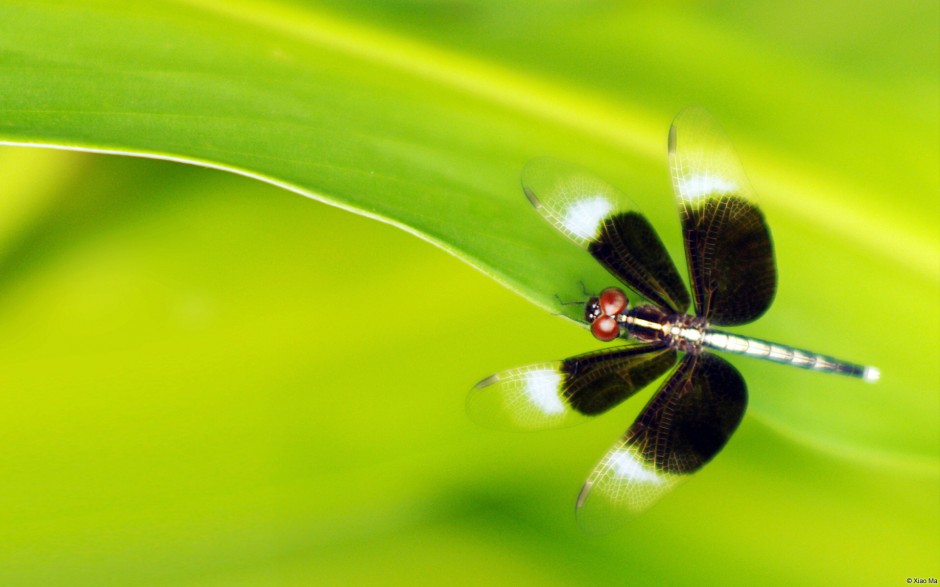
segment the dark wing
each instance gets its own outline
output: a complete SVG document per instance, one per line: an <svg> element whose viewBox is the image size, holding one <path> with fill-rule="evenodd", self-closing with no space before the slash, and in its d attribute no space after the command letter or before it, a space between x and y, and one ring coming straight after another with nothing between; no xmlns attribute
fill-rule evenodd
<svg viewBox="0 0 940 587"><path fill-rule="evenodd" d="M650 301L674 312L686 312L690 303L689 295L674 264L652 226L625 195L590 173L568 163L548 158L541 158L531 161L524 170L522 182L525 193L533 205L552 225L590 253L613 274L629 287Z"/></svg>
<svg viewBox="0 0 940 587"><path fill-rule="evenodd" d="M674 121L669 134L669 158L674 188L680 211L690 276L697 314L718 325L737 325L753 321L768 309L775 295L776 273L772 241L768 227L755 202L755 195L737 157L724 134L708 113L699 108L690 108L680 113Z"/></svg>
<svg viewBox="0 0 940 587"><path fill-rule="evenodd" d="M747 402L746 386L742 377L732 365L717 356L704 354L696 356L686 354L672 375L653 397L621 440L613 446L592 472L582 490L577 503L579 520L587 530L602 530L621 519L643 511L683 480L709 462L724 446L743 418Z"/></svg>
<svg viewBox="0 0 940 587"><path fill-rule="evenodd" d="M668 371L676 362L677 352L660 344L632 344L584 354L561 361L537 364L505 371L484 379L473 388L467 400L468 412L475 421L490 427L503 428L542 429L566 426L604 412L620 403Z"/></svg>

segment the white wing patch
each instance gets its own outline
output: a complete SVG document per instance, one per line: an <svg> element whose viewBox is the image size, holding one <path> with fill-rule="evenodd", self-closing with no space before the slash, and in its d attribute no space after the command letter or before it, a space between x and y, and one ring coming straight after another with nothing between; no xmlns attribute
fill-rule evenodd
<svg viewBox="0 0 940 587"><path fill-rule="evenodd" d="M525 394L534 407L546 415L562 414L566 409L558 395L561 385L561 375L553 369L539 369L525 373Z"/></svg>
<svg viewBox="0 0 940 587"><path fill-rule="evenodd" d="M606 198L600 195L578 200L567 208L562 223L567 230L579 239L590 240L597 236L599 223L614 209L614 204Z"/></svg>
<svg viewBox="0 0 940 587"><path fill-rule="evenodd" d="M642 464L637 458L633 451L626 449L621 449L613 451L609 458L609 464L615 477L633 484L644 484L661 485L664 483L664 479L654 471Z"/></svg>
<svg viewBox="0 0 940 587"><path fill-rule="evenodd" d="M681 197L688 201L693 201L714 194L731 194L737 192L738 186L732 181L726 178L720 176L709 174L697 174L678 178L678 190Z"/></svg>

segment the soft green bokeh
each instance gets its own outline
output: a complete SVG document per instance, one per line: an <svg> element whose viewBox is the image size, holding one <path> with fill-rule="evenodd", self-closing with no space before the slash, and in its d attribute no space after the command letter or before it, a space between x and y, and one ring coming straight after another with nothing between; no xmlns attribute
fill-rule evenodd
<svg viewBox="0 0 940 587"><path fill-rule="evenodd" d="M602 286L604 272L533 214L518 188L518 171L530 156L547 154L579 161L630 193L648 213L678 260L682 250L665 165L665 135L671 116L685 104L704 104L726 126L763 201L776 240L781 282L773 310L743 332L877 365L884 379L876 386L733 358L750 383L751 411L728 447L707 469L621 533L601 538L584 536L573 523L572 502L586 473L643 404L636 400L587 427L533 435L498 433L473 427L463 412L465 389L494 370L592 349L590 337L452 257L403 232L248 179L169 163L15 148L0 151L0 357L0 585L623 584L904 584L908 577L940 577L940 143L940 3L656 3L453 1L237 3L0 2L0 140L156 154L239 169L406 225L486 270L540 304L578 295L578 278Z"/></svg>

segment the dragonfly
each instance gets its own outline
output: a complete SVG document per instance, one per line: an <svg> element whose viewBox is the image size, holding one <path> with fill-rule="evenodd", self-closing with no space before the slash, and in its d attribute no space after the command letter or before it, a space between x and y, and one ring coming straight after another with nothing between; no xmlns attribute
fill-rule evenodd
<svg viewBox="0 0 940 587"><path fill-rule="evenodd" d="M625 343L562 360L531 365L498 373L478 382L467 399L470 416L484 424L525 429L543 429L570 425L608 411L669 372L664 381L629 428L593 469L577 498L576 509L583 527L602 530L611 521L639 514L713 459L729 440L744 416L748 397L745 381L737 369L714 351L749 356L821 372L878 381L878 368L855 364L802 349L723 331L715 327L749 324L767 311L776 293L777 277L771 233L735 152L720 127L706 110L694 107L682 111L673 122L668 135L668 160L683 234L691 295L652 225L625 194L575 165L547 158L533 160L523 169L523 189L530 202L550 224L587 252L621 282L584 301L583 321L598 340ZM622 285L635 294L634 306Z"/></svg>

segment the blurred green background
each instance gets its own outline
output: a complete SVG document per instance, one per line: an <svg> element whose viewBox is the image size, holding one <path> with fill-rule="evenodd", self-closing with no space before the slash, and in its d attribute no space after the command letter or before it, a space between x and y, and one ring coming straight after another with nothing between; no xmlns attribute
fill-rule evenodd
<svg viewBox="0 0 940 587"><path fill-rule="evenodd" d="M406 232L244 177L170 162L14 147L0 150L0 528L0 585L283 585L906 584L907 577L940 578L940 6L937 2L665 2L649 5L566 0L531 2L422 0L301 3L20 3L1 0L0 10L0 141L151 154L233 168L411 227L524 295ZM530 435L481 430L466 419L463 400L470 385L498 369L577 354L596 346L588 334L545 311L554 293L575 298L579 279L605 286L603 271L533 214L518 188L518 172L528 157L549 154L579 161L633 195L681 261L679 234L665 162L665 138L671 116L687 104L703 104L725 125L756 187L774 234L780 270L779 296L767 315L741 332L879 366L884 378L875 386L732 357L750 385L751 410L726 450L706 469L620 533L588 537L574 524L573 501L588 471L633 418L650 392L585 427Z"/></svg>

